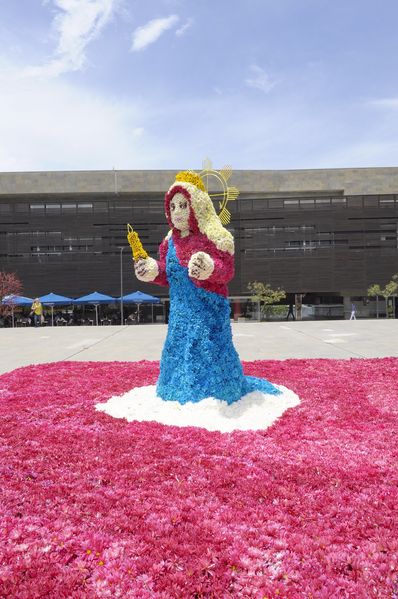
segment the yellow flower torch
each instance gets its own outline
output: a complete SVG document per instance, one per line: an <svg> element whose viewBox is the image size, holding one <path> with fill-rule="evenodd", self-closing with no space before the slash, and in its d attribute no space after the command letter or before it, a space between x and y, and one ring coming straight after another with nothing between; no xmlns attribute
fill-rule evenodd
<svg viewBox="0 0 398 599"><path fill-rule="evenodd" d="M134 261L137 261L141 259L145 259L148 257L148 253L144 249L140 240L137 232L133 230L132 226L129 224L127 224L127 239L129 243L132 250L133 256Z"/></svg>

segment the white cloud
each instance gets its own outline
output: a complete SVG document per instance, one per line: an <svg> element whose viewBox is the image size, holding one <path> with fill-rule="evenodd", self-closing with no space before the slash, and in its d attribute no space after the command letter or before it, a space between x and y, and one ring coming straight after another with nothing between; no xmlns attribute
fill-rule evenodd
<svg viewBox="0 0 398 599"><path fill-rule="evenodd" d="M160 36L166 31L175 26L179 19L178 15L172 15L165 18L153 19L146 24L136 29L133 33L133 40L131 48L131 51L138 51L142 50L159 39Z"/></svg>
<svg viewBox="0 0 398 599"><path fill-rule="evenodd" d="M9 66L0 70L0 159L0 171L84 170L110 169L114 166L118 169L156 168L167 152L165 146L150 132L151 115L148 108L138 101L122 100L112 97L105 97L91 90L74 85L60 78L19 78L16 70Z"/></svg>
<svg viewBox="0 0 398 599"><path fill-rule="evenodd" d="M389 98L382 98L373 100L369 102L370 107L371 106L383 108L394 109L398 109L398 97L393 97Z"/></svg>
<svg viewBox="0 0 398 599"><path fill-rule="evenodd" d="M268 74L260 67L257 65L251 65L250 70L253 76L245 80L246 85L253 88L258 89L265 93L269 92L274 88L276 84L276 80L272 80Z"/></svg>
<svg viewBox="0 0 398 599"><path fill-rule="evenodd" d="M133 136L136 137L140 137L145 133L145 129L142 127L135 127L132 132Z"/></svg>
<svg viewBox="0 0 398 599"><path fill-rule="evenodd" d="M54 55L44 65L27 67L22 75L35 76L54 77L69 71L80 71L84 66L86 61L85 50L89 43L99 35L111 18L117 4L119 0L52 0L52 4L56 7L57 12L52 25L58 43ZM45 4L50 3L46 0Z"/></svg>
<svg viewBox="0 0 398 599"><path fill-rule="evenodd" d="M341 144L338 148L326 149L313 160L314 168L376 167L380 167L397 166L398 144L397 140L389 137L385 137L380 133L376 132L377 138L371 138L347 144Z"/></svg>
<svg viewBox="0 0 398 599"><path fill-rule="evenodd" d="M194 21L193 20L192 18L188 18L186 22L179 28L176 31L176 36L180 37L185 34L186 31L192 26Z"/></svg>

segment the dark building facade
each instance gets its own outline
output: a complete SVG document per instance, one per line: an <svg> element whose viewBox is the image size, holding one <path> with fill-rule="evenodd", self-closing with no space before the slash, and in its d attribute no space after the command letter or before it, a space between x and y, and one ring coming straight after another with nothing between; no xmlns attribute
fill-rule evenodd
<svg viewBox="0 0 398 599"><path fill-rule="evenodd" d="M249 281L258 280L282 287L291 294L303 293L317 302L320 298L364 296L369 285L376 282L384 285L398 269L398 168L366 168L287 171L234 171L230 182L241 190L238 199L227 204L232 216L229 228L236 238L236 275L230 286L230 296L246 296ZM159 243L168 230L163 209L164 194L173 181L176 171L79 171L38 173L0 173L0 270L16 272L22 281L25 295L37 296L51 291L74 297L96 291L118 296L122 287L124 293L138 289L166 297L167 289L141 283L133 276L130 249L126 241L126 223L131 223L139 233L144 247L155 257Z"/></svg>

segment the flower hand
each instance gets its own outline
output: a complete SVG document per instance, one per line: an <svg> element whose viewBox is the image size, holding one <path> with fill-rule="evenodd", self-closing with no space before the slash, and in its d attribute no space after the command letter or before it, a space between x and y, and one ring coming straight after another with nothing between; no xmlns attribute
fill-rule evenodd
<svg viewBox="0 0 398 599"><path fill-rule="evenodd" d="M190 277L195 278L199 280L205 280L210 277L214 270L214 262L210 255L204 252L197 252L191 256L188 265L188 273Z"/></svg>
<svg viewBox="0 0 398 599"><path fill-rule="evenodd" d="M134 263L134 268L137 279L144 282L150 282L154 280L159 274L159 270L157 262L152 257L148 257L138 261Z"/></svg>

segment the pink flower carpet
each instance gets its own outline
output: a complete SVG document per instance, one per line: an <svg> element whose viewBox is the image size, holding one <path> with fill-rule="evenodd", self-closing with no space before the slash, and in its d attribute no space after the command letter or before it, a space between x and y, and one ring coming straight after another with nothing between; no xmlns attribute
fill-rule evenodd
<svg viewBox="0 0 398 599"><path fill-rule="evenodd" d="M322 360L259 361L244 364L246 374L265 377L296 392L302 403L288 410L266 431L213 432L193 427L182 428L150 422L130 422L96 411L94 405L137 386L154 384L158 374L158 362L121 363L65 362L21 368L0 377L0 599L124 598L151 599L247 598L264 599L398 599L398 358L344 361Z"/></svg>

